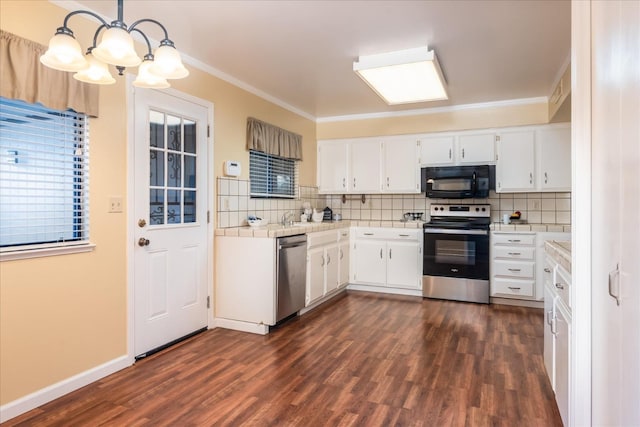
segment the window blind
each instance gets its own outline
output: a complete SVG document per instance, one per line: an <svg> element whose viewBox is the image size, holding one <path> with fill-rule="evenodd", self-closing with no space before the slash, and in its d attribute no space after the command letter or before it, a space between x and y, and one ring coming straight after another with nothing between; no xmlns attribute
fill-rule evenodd
<svg viewBox="0 0 640 427"><path fill-rule="evenodd" d="M254 197L279 198L297 198L298 169L295 160L272 155L262 152L250 150L250 195Z"/></svg>
<svg viewBox="0 0 640 427"><path fill-rule="evenodd" d="M0 97L0 251L4 251L88 243L89 233L89 176L88 121L85 115L70 111L59 111L20 101Z"/></svg>

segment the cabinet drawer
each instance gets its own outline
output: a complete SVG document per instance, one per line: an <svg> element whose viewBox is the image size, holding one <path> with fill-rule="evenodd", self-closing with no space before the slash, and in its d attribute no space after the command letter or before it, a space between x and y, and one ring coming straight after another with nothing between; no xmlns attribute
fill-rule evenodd
<svg viewBox="0 0 640 427"><path fill-rule="evenodd" d="M494 261L493 266L493 276L502 276L518 278L533 279L534 277L534 268L535 264L532 262L521 262L499 261Z"/></svg>
<svg viewBox="0 0 640 427"><path fill-rule="evenodd" d="M350 236L350 232L349 228L341 228L343 229L338 229L338 240L342 242L342 241L346 241L349 240Z"/></svg>
<svg viewBox="0 0 640 427"><path fill-rule="evenodd" d="M534 288L535 282L532 280L520 280L498 279L493 279L491 285L492 291L492 295L499 295L513 297L525 297L529 298L534 296Z"/></svg>
<svg viewBox="0 0 640 427"><path fill-rule="evenodd" d="M307 247L312 248L318 246L334 243L338 242L338 234L333 230L328 231L324 231L312 233L307 234Z"/></svg>
<svg viewBox="0 0 640 427"><path fill-rule="evenodd" d="M554 278L554 287L560 298L567 307L571 310L571 300L570 296L571 290L571 280L567 277L565 277L569 275L559 266L557 266L555 271Z"/></svg>
<svg viewBox="0 0 640 427"><path fill-rule="evenodd" d="M533 246L535 243L535 234L518 234L504 233L506 234L498 233L493 233L493 240L494 244L520 245L526 245Z"/></svg>
<svg viewBox="0 0 640 427"><path fill-rule="evenodd" d="M422 234L422 230L415 229L389 228L358 228L356 231L356 238L361 239L383 239L387 240L391 239L408 240L413 240L418 241Z"/></svg>
<svg viewBox="0 0 640 427"><path fill-rule="evenodd" d="M535 248L531 247L522 247L514 246L516 247L504 246L494 246L493 251L493 257L495 258L518 259L529 260L533 261L535 258Z"/></svg>

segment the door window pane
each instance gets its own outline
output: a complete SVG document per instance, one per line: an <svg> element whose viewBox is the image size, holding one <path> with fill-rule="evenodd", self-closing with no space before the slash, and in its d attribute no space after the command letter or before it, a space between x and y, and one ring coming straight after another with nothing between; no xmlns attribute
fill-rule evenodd
<svg viewBox="0 0 640 427"><path fill-rule="evenodd" d="M197 191L196 184L197 180L196 173L197 158L196 149L196 122L173 115L155 111L150 111L150 145L149 149L150 163L150 221L150 225L176 224L196 222Z"/></svg>

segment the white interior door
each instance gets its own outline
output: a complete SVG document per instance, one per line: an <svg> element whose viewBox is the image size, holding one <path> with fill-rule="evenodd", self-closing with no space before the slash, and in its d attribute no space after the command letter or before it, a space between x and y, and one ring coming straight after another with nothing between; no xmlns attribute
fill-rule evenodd
<svg viewBox="0 0 640 427"><path fill-rule="evenodd" d="M134 255L134 355L139 356L207 326L207 253L207 199L209 192L207 173L207 128L208 108L167 93L151 90L136 90L134 101L134 181Z"/></svg>
<svg viewBox="0 0 640 427"><path fill-rule="evenodd" d="M640 110L640 3L629 1L596 1L591 3L592 19L592 167L592 240L593 244L592 267L593 282L592 289L592 425L640 426L640 327L640 270L638 261L640 232L638 217L640 210L640 127L638 123Z"/></svg>

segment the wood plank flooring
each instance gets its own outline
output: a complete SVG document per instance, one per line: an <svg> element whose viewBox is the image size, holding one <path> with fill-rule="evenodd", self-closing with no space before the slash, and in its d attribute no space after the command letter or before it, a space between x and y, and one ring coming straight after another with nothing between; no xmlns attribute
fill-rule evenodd
<svg viewBox="0 0 640 427"><path fill-rule="evenodd" d="M311 312L292 320L265 336L220 329L210 330L139 362L128 368L6 422L6 426L377 426L562 426L543 362L543 315L541 310L497 305L483 305L350 291Z"/></svg>

